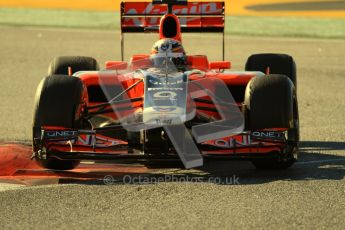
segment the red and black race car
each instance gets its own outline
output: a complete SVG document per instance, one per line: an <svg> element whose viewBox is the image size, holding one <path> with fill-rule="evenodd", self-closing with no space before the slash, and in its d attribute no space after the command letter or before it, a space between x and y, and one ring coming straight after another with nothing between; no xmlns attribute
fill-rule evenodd
<svg viewBox="0 0 345 230"><path fill-rule="evenodd" d="M296 89L296 66L292 57L284 54L257 54L249 57L244 71L230 71L231 64L227 61L209 62L207 56L199 55L187 55L182 45L182 32L220 32L224 35L225 16L224 11L224 2L188 2L184 0L154 0L150 2L121 2L121 33L142 32L158 32L159 39L154 45L150 54L144 55L133 55L129 62L119 61L108 61L104 70L100 70L97 61L91 57L69 56L55 58L49 68L49 75L42 80L37 89L33 122L33 157L44 167L49 169L66 170L75 168L81 160L101 160L142 161L172 159L180 159L186 168L201 166L204 159L248 159L259 169L284 169L290 167L297 158L299 139L299 122ZM122 35L122 60L124 39Z"/></svg>

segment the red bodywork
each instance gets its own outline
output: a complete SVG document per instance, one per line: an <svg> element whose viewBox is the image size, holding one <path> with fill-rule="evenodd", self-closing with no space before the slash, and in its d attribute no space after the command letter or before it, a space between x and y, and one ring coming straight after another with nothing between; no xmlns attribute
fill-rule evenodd
<svg viewBox="0 0 345 230"><path fill-rule="evenodd" d="M174 14L166 14L166 6L142 2L141 3L122 3L121 20L122 32L143 32L152 27L158 27L160 39L167 37L165 30L171 23L176 26L176 33L169 37L177 40L182 41L181 29L187 32L201 31L224 32L224 2L216 2L190 3L186 6L174 6ZM126 139L100 133L95 130L72 130L61 127L43 127L42 131L49 135L44 137L41 145L55 157L63 159L101 159L162 158L177 157L173 151L163 156L151 155L135 155L128 149L128 143ZM269 130L246 130L240 134L215 140L207 141L198 145L203 156L212 157L237 157L241 158L264 157L272 153L282 153L287 145L285 137L287 129L271 129ZM100 99L98 94L102 94L100 87L101 83L100 76L105 74L113 77L102 78L102 84L116 85L121 84L123 88L127 89L141 79L133 78L124 78L120 81L121 77L117 72L128 68L139 69L146 66L149 55L133 55L129 63L118 61L108 61L105 68L109 71L93 72L85 72L76 74L83 82L85 86L85 109L90 113L97 111L98 105L107 102L106 98ZM249 72L239 72L223 71L232 67L230 62L222 61L209 63L206 56L197 56L189 55L188 64L191 68L200 70L205 73L202 78L207 79L217 78L221 80L228 86L240 110L243 104L245 90L249 81L261 73ZM143 108L144 94L144 83L142 82L127 92L128 98L133 99L131 107L135 109ZM209 108L205 109L197 109L197 113L201 112L206 115L215 117L219 116L213 105L207 102L198 101L195 108ZM108 105L108 112L98 116L108 119L117 120L116 114L110 110L112 106ZM188 76L190 81L201 78L198 74ZM282 134L283 138L277 139L271 138L274 133ZM120 132L121 127L108 131L113 133ZM129 109L129 113L134 111Z"/></svg>

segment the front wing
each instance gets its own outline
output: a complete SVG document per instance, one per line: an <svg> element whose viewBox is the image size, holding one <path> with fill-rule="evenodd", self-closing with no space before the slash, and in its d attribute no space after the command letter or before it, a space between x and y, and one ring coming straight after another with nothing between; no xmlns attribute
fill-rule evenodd
<svg viewBox="0 0 345 230"><path fill-rule="evenodd" d="M92 130L85 130L67 129L56 127L44 128L43 127L41 137L34 140L34 152L33 157L44 159L52 157L62 160L122 160L179 159L177 154L172 148L169 152L159 153L150 153L143 150L131 148L126 141L103 135ZM287 134L287 130L262 130L260 131L247 131L233 136L201 143L197 145L202 156L206 159L244 159L248 160L258 158L268 158L275 157L286 158L291 156L297 154L297 147L295 143L291 143L286 139Z"/></svg>

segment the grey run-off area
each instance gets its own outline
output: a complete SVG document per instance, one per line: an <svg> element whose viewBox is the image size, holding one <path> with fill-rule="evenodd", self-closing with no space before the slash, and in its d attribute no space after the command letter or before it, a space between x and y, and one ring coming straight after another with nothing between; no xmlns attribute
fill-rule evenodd
<svg viewBox="0 0 345 230"><path fill-rule="evenodd" d="M255 227L268 228L316 227L338 229L344 229L345 179L345 118L345 96L344 92L345 80L345 40L277 38L227 36L226 41L227 59L232 60L234 69L239 70L243 69L246 58L253 53L270 52L289 53L295 57L298 67L298 92L300 111L302 143L302 155L300 161L289 170L280 172L257 172L248 162L218 162L197 170L163 169L153 176L171 175L203 177L206 181L211 177L238 176L240 185L219 185L212 183L163 183L147 185L130 185L120 184L109 186L94 184L75 184L44 186L0 191L0 217L3 228L60 228L67 225L76 228L106 228L113 229L117 227L150 228L160 227L171 228L251 228ZM88 30L80 30L16 27L1 27L0 45L1 49L0 73L1 77L0 91L1 121L0 138L4 141L30 141L31 131L32 107L36 88L39 82L46 74L48 64L54 56L65 55L86 55L95 57L102 63L107 60L120 60L119 32ZM220 56L220 40L212 35L190 35L184 39L186 50L190 53L207 53L213 61ZM127 50L138 50L138 53L148 53L153 42L152 37L143 40L140 36L127 37Z"/></svg>
<svg viewBox="0 0 345 230"><path fill-rule="evenodd" d="M345 3L343 0L333 1L325 0L327 1L319 1L305 2L302 0L299 2L290 2L282 3L262 4L250 5L246 7L246 9L256 11L341 11L345 10Z"/></svg>

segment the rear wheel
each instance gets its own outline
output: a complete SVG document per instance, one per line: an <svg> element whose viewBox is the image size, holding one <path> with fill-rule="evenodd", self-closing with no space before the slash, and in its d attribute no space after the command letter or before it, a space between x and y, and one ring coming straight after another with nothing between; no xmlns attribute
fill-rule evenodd
<svg viewBox="0 0 345 230"><path fill-rule="evenodd" d="M40 83L36 92L36 95L34 107L33 130L33 138L41 138L41 126L57 126L67 128L79 128L81 123L81 109L83 101L84 87L82 82L79 78L62 75L52 75L43 79ZM79 161L65 160L61 160L53 158L48 155L46 159L41 158L37 158L38 163L45 168L57 170L67 170L75 168L79 163ZM33 151L37 151L39 147L35 141L33 143Z"/></svg>
<svg viewBox="0 0 345 230"><path fill-rule="evenodd" d="M77 56L61 56L53 59L53 60L50 64L48 70L48 75L54 75L59 74L64 75L68 75L68 68L70 67L73 73L80 71L94 71L99 70L99 65L95 59L91 57Z"/></svg>
<svg viewBox="0 0 345 230"><path fill-rule="evenodd" d="M294 146L298 141L295 134L298 129L298 122L294 121L299 118L295 117L297 105L296 93L292 81L284 75L269 75L264 77L255 77L248 83L245 95L244 110L246 121L246 129L254 131L257 130L271 128L288 128L288 143L291 143L287 152L277 154L278 158L261 159L251 161L257 169L285 169L291 166L295 160L294 153L295 149Z"/></svg>
<svg viewBox="0 0 345 230"><path fill-rule="evenodd" d="M260 71L267 74L279 74L287 76L293 83L296 89L297 89L297 82L296 65L294 60L290 55L284 54L272 54L269 53L265 54L255 54L249 57L247 61L245 69L247 70L245 71ZM267 73L268 71L269 69L269 73Z"/></svg>

